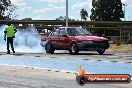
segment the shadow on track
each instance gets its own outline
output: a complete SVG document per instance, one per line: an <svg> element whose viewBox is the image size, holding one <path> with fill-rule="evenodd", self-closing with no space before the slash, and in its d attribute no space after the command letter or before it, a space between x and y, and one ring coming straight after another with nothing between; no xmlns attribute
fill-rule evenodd
<svg viewBox="0 0 132 88"><path fill-rule="evenodd" d="M25 54L23 53L16 53L14 54L10 54L12 55L19 56L23 56Z"/></svg>
<svg viewBox="0 0 132 88"><path fill-rule="evenodd" d="M74 55L92 55L90 56L95 55L99 55L100 56L98 53L94 52L80 52L77 54ZM59 54L66 54L69 55L67 54L72 55L70 53L66 51L61 51L63 52L59 51L61 52L55 52L54 54L58 55ZM108 56L115 55L113 54L105 53L102 55L106 56L107 55Z"/></svg>

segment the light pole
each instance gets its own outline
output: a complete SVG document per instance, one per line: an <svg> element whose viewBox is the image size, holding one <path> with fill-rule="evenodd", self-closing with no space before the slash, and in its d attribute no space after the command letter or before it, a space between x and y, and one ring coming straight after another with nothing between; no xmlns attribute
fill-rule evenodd
<svg viewBox="0 0 132 88"><path fill-rule="evenodd" d="M125 18L126 13L126 11L125 13L126 7L128 5L124 4L123 3L124 9L124 21L126 21L126 16Z"/></svg>
<svg viewBox="0 0 132 88"><path fill-rule="evenodd" d="M68 0L66 0L66 27L68 27Z"/></svg>

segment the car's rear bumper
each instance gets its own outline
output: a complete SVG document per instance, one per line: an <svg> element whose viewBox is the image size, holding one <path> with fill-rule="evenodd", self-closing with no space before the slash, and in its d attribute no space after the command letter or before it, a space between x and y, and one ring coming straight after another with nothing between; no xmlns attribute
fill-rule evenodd
<svg viewBox="0 0 132 88"><path fill-rule="evenodd" d="M100 50L105 50L109 48L110 46L110 44L108 43L81 43L77 44L77 45L80 51L81 50L95 50L93 51Z"/></svg>

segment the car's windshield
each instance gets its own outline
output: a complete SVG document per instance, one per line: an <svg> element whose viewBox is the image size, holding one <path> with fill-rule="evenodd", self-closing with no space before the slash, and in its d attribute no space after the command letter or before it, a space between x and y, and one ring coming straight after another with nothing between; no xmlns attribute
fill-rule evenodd
<svg viewBox="0 0 132 88"><path fill-rule="evenodd" d="M68 35L71 36L79 36L79 35L83 36L88 35L93 35L86 30L87 29L79 28L67 28Z"/></svg>

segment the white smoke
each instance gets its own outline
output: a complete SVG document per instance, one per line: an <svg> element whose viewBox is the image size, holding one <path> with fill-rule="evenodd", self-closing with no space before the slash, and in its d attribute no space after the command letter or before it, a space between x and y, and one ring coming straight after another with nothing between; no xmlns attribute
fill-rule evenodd
<svg viewBox="0 0 132 88"><path fill-rule="evenodd" d="M31 53L40 53L44 52L43 47L42 48L40 44L41 40L40 37L38 33L35 28L35 27L30 26L25 29L24 28L22 29L17 29L17 32L15 36L14 43L14 48L16 52L20 52ZM7 26L5 24L4 26L0 26L0 52L5 52L7 51L6 46L6 41L4 41L4 34L3 32ZM10 49L11 51L11 48Z"/></svg>
<svg viewBox="0 0 132 88"><path fill-rule="evenodd" d="M6 27L6 25L2 26L0 26L0 52L7 51L6 48L6 42L4 40L4 31Z"/></svg>

